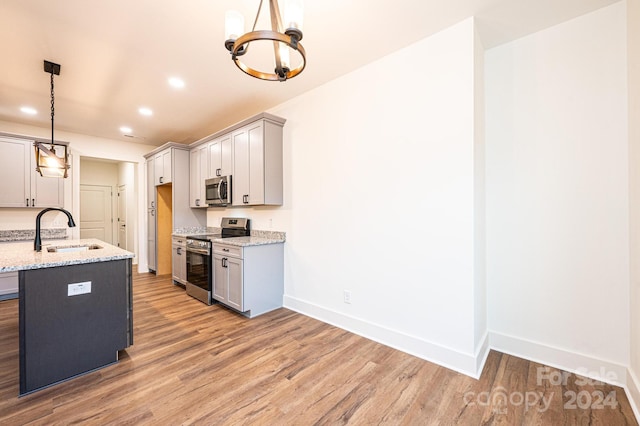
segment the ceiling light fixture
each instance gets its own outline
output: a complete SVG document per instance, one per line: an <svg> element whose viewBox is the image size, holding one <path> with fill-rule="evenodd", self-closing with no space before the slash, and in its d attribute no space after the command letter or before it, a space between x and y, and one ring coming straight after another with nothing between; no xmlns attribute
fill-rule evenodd
<svg viewBox="0 0 640 426"><path fill-rule="evenodd" d="M34 144L36 161L36 170L42 177L58 177L67 178L69 166L68 148L67 144L61 143L56 143L54 137L54 121L55 109L54 104L55 100L54 95L54 74L59 76L61 65L44 60L44 72L50 73L51 113L51 142L46 143L49 147L45 146L45 142L36 141Z"/></svg>
<svg viewBox="0 0 640 426"><path fill-rule="evenodd" d="M37 110L34 108L26 106L24 106L20 108L20 111L26 114L32 115L36 115L37 114Z"/></svg>
<svg viewBox="0 0 640 426"><path fill-rule="evenodd" d="M152 110L146 107L140 107L139 110L138 110L141 115L148 116L152 116L153 114Z"/></svg>
<svg viewBox="0 0 640 426"><path fill-rule="evenodd" d="M177 77L172 77L168 79L168 83L173 87L177 89L180 89L185 87L185 81Z"/></svg>
<svg viewBox="0 0 640 426"><path fill-rule="evenodd" d="M129 134L132 133L132 129L129 127L123 126L119 128L120 131L125 134Z"/></svg>
<svg viewBox="0 0 640 426"><path fill-rule="evenodd" d="M302 0L285 0L285 20L286 28L283 32L283 25L277 0L269 0L271 30L255 30L264 0L261 0L251 32L244 34L244 18L238 11L228 11L225 16L225 34L226 38L225 45L237 67L247 74L258 79L273 81L285 81L296 76L302 72L306 64L306 53L299 41L303 38L302 27ZM272 41L274 46L275 66L274 73L258 71L241 61L240 57L246 54L251 43L256 41ZM295 69L290 69L290 49L298 52L301 58L299 65Z"/></svg>

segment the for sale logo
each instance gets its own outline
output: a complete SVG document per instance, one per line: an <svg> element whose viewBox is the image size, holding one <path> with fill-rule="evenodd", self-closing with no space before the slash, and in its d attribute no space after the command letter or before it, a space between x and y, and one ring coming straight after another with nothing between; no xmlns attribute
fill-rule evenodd
<svg viewBox="0 0 640 426"><path fill-rule="evenodd" d="M615 409L618 405L616 391L611 391L606 393L600 390L594 390L590 392L586 390L576 391L572 390L568 390L563 393L564 409L603 409L607 407ZM546 381L555 386L567 386L569 377L573 375L565 371L561 371L553 370L548 367L539 367L537 370L537 384L541 387ZM613 372L607 371L602 366L598 372L589 371L585 368L581 368L576 371L580 374L601 377L608 381L617 381L617 375ZM601 386L605 384L601 381L592 379L585 377L578 376L575 381L575 386L583 386L587 385L596 386Z"/></svg>

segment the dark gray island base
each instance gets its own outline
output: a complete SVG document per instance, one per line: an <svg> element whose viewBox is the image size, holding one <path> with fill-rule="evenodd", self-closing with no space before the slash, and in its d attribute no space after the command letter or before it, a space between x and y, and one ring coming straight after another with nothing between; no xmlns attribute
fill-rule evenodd
<svg viewBox="0 0 640 426"><path fill-rule="evenodd" d="M20 389L21 396L71 378L117 362L118 352L133 344L132 309L132 287L131 258L125 259L21 270L19 274Z"/></svg>

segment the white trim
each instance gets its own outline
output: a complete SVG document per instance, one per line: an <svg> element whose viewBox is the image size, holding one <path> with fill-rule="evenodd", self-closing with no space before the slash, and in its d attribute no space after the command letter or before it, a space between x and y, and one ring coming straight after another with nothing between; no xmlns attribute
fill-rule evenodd
<svg viewBox="0 0 640 426"><path fill-rule="evenodd" d="M489 350L487 334L475 354L464 353L457 350L439 345L414 336L338 312L311 303L300 299L285 295L283 301L286 308L316 319L409 354L437 364L473 378L478 379ZM482 358L482 362L477 361Z"/></svg>
<svg viewBox="0 0 640 426"><path fill-rule="evenodd" d="M573 373L589 378L624 388L627 380L627 366L577 353L516 337L490 331L489 337L490 345L492 349L508 354Z"/></svg>
<svg viewBox="0 0 640 426"><path fill-rule="evenodd" d="M625 389L628 400L634 413L636 419L640 419L640 382L637 377L637 376L630 367L627 371L627 377Z"/></svg>
<svg viewBox="0 0 640 426"><path fill-rule="evenodd" d="M483 336L479 345L475 353L476 365L476 372L474 376L475 378L479 378L483 370L487 360L490 350L491 350L489 334L488 329Z"/></svg>

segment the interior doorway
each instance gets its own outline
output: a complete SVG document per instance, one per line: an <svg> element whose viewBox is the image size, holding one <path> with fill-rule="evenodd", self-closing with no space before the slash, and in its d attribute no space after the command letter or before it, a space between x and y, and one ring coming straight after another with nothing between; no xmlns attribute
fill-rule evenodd
<svg viewBox="0 0 640 426"><path fill-rule="evenodd" d="M94 185L80 184L80 239L92 238L96 238L111 244L113 243L113 238L112 190L110 185Z"/></svg>

